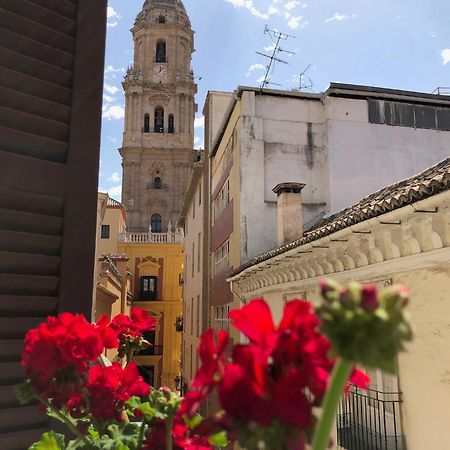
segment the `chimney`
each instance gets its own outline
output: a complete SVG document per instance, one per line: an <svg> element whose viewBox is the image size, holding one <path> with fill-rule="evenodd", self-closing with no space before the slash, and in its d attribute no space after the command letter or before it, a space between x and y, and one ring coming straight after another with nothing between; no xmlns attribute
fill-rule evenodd
<svg viewBox="0 0 450 450"><path fill-rule="evenodd" d="M286 183L281 183L274 187L273 191L277 196L277 215L278 245L283 245L301 238L303 235L303 225L302 208L301 191L306 185L302 183L288 182Z"/></svg>

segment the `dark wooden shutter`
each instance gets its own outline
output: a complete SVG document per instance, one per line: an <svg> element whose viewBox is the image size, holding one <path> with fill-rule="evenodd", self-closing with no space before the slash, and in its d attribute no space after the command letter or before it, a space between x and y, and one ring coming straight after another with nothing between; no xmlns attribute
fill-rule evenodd
<svg viewBox="0 0 450 450"><path fill-rule="evenodd" d="M37 326L47 315L62 311L81 312L91 317L95 244L96 210L106 15L106 0L0 0L0 449L11 450L25 449L47 429L46 419L35 406L19 407L12 387L23 380L24 373L20 363L24 335L29 328Z"/></svg>

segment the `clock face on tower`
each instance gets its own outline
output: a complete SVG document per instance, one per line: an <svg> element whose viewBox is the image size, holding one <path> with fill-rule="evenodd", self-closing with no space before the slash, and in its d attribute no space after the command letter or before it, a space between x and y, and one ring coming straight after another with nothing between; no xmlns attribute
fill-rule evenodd
<svg viewBox="0 0 450 450"><path fill-rule="evenodd" d="M167 65L163 63L157 63L154 67L153 78L154 82L165 82L167 78Z"/></svg>

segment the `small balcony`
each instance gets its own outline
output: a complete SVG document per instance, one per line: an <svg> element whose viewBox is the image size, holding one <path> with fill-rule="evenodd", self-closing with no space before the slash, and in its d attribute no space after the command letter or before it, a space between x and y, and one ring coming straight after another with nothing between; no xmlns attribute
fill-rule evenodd
<svg viewBox="0 0 450 450"><path fill-rule="evenodd" d="M153 243L164 244L178 244L183 242L184 236L181 231L174 231L176 232L160 233L154 233L150 232L144 233L125 233L119 234L118 239L118 243L133 244L137 243L142 244L149 244Z"/></svg>
<svg viewBox="0 0 450 450"><path fill-rule="evenodd" d="M400 414L401 396L400 392L383 392L371 389L363 391L351 385L349 394L342 399L337 418L337 438L339 450L406 450L401 424Z"/></svg>

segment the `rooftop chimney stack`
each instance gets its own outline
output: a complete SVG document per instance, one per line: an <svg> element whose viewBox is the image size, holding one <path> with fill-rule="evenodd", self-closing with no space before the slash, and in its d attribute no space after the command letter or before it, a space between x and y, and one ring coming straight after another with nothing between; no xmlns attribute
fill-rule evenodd
<svg viewBox="0 0 450 450"><path fill-rule="evenodd" d="M277 195L277 213L278 217L277 221L278 239L278 245L283 245L294 241L303 237L303 225L302 204L301 191L306 185L302 183L288 182L279 184L273 188L273 192Z"/></svg>

